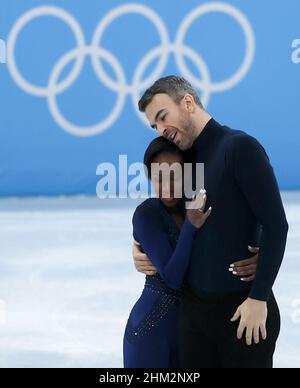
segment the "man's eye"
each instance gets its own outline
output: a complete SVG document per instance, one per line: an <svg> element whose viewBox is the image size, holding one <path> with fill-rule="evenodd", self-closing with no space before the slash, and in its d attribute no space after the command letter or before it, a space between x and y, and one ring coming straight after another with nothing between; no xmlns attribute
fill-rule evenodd
<svg viewBox="0 0 300 388"><path fill-rule="evenodd" d="M163 121L164 121L166 117L166 113L161 119Z"/></svg>

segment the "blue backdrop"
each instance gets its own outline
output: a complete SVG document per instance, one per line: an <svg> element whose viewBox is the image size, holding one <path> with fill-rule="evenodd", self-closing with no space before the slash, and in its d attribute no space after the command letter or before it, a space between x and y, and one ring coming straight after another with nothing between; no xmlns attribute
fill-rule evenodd
<svg viewBox="0 0 300 388"><path fill-rule="evenodd" d="M277 1L240 0L221 2L190 0L170 0L129 2L125 1L83 0L41 2L32 0L2 0L0 6L0 38L6 43L6 64L1 63L4 57L2 41L0 68L0 195L51 195L84 193L94 195L97 181L96 168L100 162L117 163L119 154L127 154L129 163L142 160L144 148L156 134L146 126L137 112L136 103L139 95L154 79L167 74L183 74L196 86L210 113L220 122L246 131L258 138L267 149L282 189L300 189L300 124L299 120L300 80L299 48L300 44L300 4L299 0Z"/></svg>

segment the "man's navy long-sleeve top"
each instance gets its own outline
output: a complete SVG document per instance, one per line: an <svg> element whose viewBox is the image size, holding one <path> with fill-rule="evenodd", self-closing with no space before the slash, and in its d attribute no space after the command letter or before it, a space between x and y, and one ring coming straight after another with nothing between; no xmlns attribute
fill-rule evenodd
<svg viewBox="0 0 300 388"><path fill-rule="evenodd" d="M221 125L211 118L188 152L193 156L193 162L204 163L204 180L208 198L208 206L212 206L212 212L205 224L196 234L191 255L191 259L187 274L187 282L193 290L208 293L225 293L249 288L249 297L259 300L267 301L281 264L285 249L288 226L277 182L271 165L264 149L256 139L241 131L237 131ZM256 277L252 284L243 282L228 271L229 265L235 261L245 259L249 257L248 245L253 244L252 236L256 235L258 224L262 226L259 259Z"/></svg>

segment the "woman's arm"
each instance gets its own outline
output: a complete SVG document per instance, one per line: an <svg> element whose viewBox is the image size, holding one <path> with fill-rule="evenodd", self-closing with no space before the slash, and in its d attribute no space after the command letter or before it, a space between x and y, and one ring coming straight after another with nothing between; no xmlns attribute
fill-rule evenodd
<svg viewBox="0 0 300 388"><path fill-rule="evenodd" d="M133 217L133 232L135 240L139 242L143 250L148 256L162 278L168 286L175 289L179 289L182 285L183 280L188 266L194 237L196 232L203 224L209 216L211 209L204 213L197 210L188 211L189 215L185 218L175 250L171 245L167 234L164 228L163 220L160 214L154 209L143 207L138 207Z"/></svg>

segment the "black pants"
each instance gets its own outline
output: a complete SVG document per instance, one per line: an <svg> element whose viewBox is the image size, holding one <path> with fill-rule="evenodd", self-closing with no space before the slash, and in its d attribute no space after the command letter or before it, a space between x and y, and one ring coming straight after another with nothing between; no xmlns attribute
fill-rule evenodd
<svg viewBox="0 0 300 388"><path fill-rule="evenodd" d="M273 293L267 305L268 309L268 317L266 326L267 334L267 340L260 339L259 344L253 344L249 346L246 344L245 333L241 340L237 340L237 332L239 321L232 323L230 320L238 307L248 298L248 292L239 292L224 296L206 296L195 294L190 288L185 287L182 295L179 318L180 367L185 368L273 368L273 356L277 339L280 331L280 316L278 307Z"/></svg>

